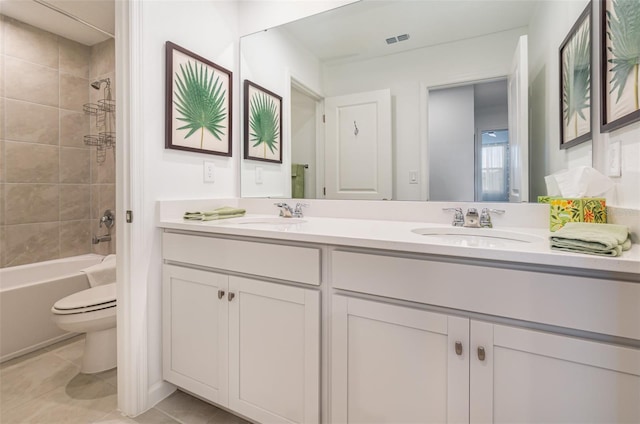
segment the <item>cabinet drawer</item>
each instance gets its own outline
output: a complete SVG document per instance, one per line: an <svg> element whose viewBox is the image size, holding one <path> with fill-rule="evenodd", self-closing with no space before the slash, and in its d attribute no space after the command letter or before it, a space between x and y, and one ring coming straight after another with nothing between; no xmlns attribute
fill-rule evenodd
<svg viewBox="0 0 640 424"><path fill-rule="evenodd" d="M163 259L231 271L315 285L319 285L321 280L320 263L321 254L318 248L291 246L218 238L171 233L163 233Z"/></svg>
<svg viewBox="0 0 640 424"><path fill-rule="evenodd" d="M331 252L331 281L335 288L469 311L635 339L640 339L640 284L636 283L520 270L504 269L457 263L449 263L336 250Z"/></svg>

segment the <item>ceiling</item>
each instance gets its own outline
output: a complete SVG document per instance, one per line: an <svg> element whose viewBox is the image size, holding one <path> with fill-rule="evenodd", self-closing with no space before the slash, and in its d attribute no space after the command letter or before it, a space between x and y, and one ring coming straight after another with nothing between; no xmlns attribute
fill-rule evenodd
<svg viewBox="0 0 640 424"><path fill-rule="evenodd" d="M498 32L527 26L539 0L364 0L287 24L283 28L324 63L340 62L358 60L457 41ZM385 39L408 33L408 40L388 45Z"/></svg>
<svg viewBox="0 0 640 424"><path fill-rule="evenodd" d="M0 13L23 22L85 45L91 46L112 37L77 21L63 14L53 10L39 3L45 3L62 10L110 34L115 34L115 21L114 0L38 0L39 2L31 0L0 0Z"/></svg>

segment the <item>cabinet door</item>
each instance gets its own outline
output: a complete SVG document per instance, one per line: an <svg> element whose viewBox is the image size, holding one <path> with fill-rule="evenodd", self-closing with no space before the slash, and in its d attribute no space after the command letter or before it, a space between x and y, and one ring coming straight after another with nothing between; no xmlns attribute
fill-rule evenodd
<svg viewBox="0 0 640 424"><path fill-rule="evenodd" d="M228 304L226 296L219 296L227 291L228 279L226 275L169 265L163 265L163 373L164 379L205 398L223 405L228 405Z"/></svg>
<svg viewBox="0 0 640 424"><path fill-rule="evenodd" d="M229 276L229 294L233 296L229 303L230 379L230 409L261 423L298 423L313 424L319 422L320 334L320 298L317 290L305 289L232 276Z"/></svg>
<svg viewBox="0 0 640 424"><path fill-rule="evenodd" d="M331 422L335 424L342 423L458 423L468 422L468 360L469 320L410 308L351 298L335 295L332 302L331 408L332 412ZM461 350L455 349L458 342Z"/></svg>
<svg viewBox="0 0 640 424"><path fill-rule="evenodd" d="M471 343L474 350L471 359L471 423L550 423L640 423L640 350L564 336L481 322L471 321ZM484 349L484 361L478 358L477 351L480 347Z"/></svg>

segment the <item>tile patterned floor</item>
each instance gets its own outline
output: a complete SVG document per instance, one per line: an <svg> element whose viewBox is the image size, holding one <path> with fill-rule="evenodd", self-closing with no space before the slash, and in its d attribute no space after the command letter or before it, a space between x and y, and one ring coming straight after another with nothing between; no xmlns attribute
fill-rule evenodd
<svg viewBox="0 0 640 424"><path fill-rule="evenodd" d="M5 424L185 424L250 424L244 420L180 391L177 391L150 410L134 418L123 417L117 410L117 380L116 369L97 374L88 375L79 373L85 338L79 336L7 362L0 364L0 423Z"/></svg>

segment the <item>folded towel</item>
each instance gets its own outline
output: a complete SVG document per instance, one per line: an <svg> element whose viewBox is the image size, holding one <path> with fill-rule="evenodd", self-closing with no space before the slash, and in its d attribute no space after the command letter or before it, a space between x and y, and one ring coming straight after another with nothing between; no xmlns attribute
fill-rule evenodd
<svg viewBox="0 0 640 424"><path fill-rule="evenodd" d="M611 224L601 224L573 222L565 224L565 226L556 232L550 237L551 249L606 256L619 256L623 251L628 250L631 246L629 235L628 227L623 225Z"/></svg>
<svg viewBox="0 0 640 424"><path fill-rule="evenodd" d="M243 216L246 212L246 209L235 208L226 206L224 207L218 208L211 211L197 212L185 212L183 219L188 220L208 221L213 220L230 218Z"/></svg>
<svg viewBox="0 0 640 424"><path fill-rule="evenodd" d="M97 286L116 282L116 254L111 254L104 258L101 263L91 266L82 270L87 276L90 287L95 287Z"/></svg>

